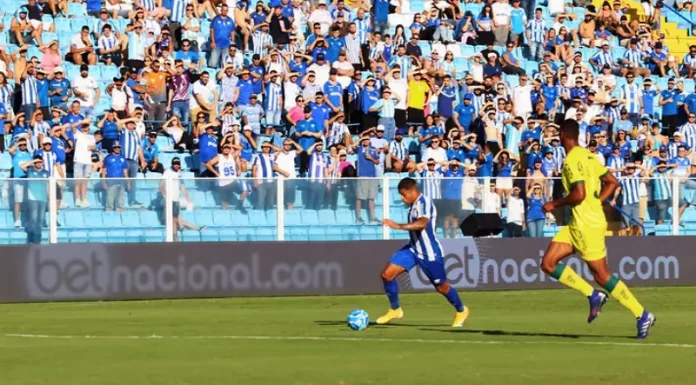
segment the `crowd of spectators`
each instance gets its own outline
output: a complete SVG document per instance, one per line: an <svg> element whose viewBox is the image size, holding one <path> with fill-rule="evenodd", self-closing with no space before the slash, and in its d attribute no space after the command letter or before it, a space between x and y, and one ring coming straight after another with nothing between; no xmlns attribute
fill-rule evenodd
<svg viewBox="0 0 696 385"><path fill-rule="evenodd" d="M85 0L86 23L67 39L47 40L46 36L56 36L74 1L30 0L15 11L8 25L0 26L0 117L4 130L0 150L13 154L13 178L28 176L25 165L31 161L54 177L87 178L95 172L107 178L105 210L122 210L126 204L140 208L134 183L107 182L109 178L135 178L138 173L180 173L181 163L160 164L158 154L167 150L199 157L198 177L216 179L201 186L218 194L222 207L246 211L248 199L255 208L272 209L276 199L268 180L285 178L285 207L292 208L299 190L308 209L336 208L339 190L349 188L357 223L378 223L374 202L380 190L376 180L363 179L348 187L339 180L346 177L372 178L391 173L414 173L422 177L423 193L436 201L445 233L454 237L459 221L476 210L499 213L507 207L508 235L542 236L543 225L557 219L540 211L543 203L563 193L557 180L566 154L559 142L556 125L568 118L580 121L582 142L623 181L615 201L625 212L628 231L645 216L649 199L658 211L658 223L667 219L666 201L672 194L664 184L647 178L690 175L696 136L696 92L684 88L696 71L696 45L681 59L670 54L664 34L659 32L659 7L648 7L648 22L628 19L629 3L605 2L599 9L580 1L581 14L564 0L551 0L528 16L518 0L485 1L475 15L464 1L427 2L425 11L413 14L412 24L389 24L393 17L414 5L402 0L269 1L265 2L206 0ZM98 203L87 200L87 182L73 183L74 205L85 208ZM22 183L13 188L17 224L25 194ZM620 58L611 50L624 47ZM160 137L170 139L164 149ZM472 57L463 55L475 46Z"/></svg>

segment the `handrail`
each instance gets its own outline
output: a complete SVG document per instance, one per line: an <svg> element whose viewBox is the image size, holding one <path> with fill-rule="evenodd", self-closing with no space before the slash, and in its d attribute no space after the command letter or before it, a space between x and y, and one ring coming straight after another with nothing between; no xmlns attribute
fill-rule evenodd
<svg viewBox="0 0 696 385"><path fill-rule="evenodd" d="M617 210L620 214L628 218L629 222L633 222L641 228L641 232L644 236L648 234L646 234L644 224L639 221L638 219L634 218L626 212L619 207L620 206L613 205L612 207ZM609 200L608 200L604 202L608 204L610 204L611 205Z"/></svg>
<svg viewBox="0 0 696 385"><path fill-rule="evenodd" d="M696 23L688 19L682 15L681 14L678 10L669 5L665 3L663 3L663 7L675 14L680 18L685 21L689 23L692 27L696 26Z"/></svg>

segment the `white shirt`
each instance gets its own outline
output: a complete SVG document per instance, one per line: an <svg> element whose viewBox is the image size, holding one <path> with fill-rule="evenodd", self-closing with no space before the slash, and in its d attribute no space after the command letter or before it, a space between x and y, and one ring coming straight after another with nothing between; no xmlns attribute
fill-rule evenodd
<svg viewBox="0 0 696 385"><path fill-rule="evenodd" d="M244 64L244 58L242 54L238 51L237 51L234 56L230 56L229 53L225 53L224 58L223 60L225 65L230 64L232 64L234 69L239 70L243 68Z"/></svg>
<svg viewBox="0 0 696 385"><path fill-rule="evenodd" d="M284 82L284 107L286 111L291 111L289 110L296 106L295 98L301 94L301 88L294 82L288 80Z"/></svg>
<svg viewBox="0 0 696 385"><path fill-rule="evenodd" d="M461 198L463 210L476 210L478 207L478 203L477 201L479 185L478 179L467 176L463 180L462 194Z"/></svg>
<svg viewBox="0 0 696 385"><path fill-rule="evenodd" d="M603 166L606 165L606 160L602 153L598 152L596 152L595 155L600 162Z"/></svg>
<svg viewBox="0 0 696 385"><path fill-rule="evenodd" d="M491 9L493 14L493 18L496 24L500 26L508 25L510 23L511 11L511 7L509 3L496 2L492 4Z"/></svg>
<svg viewBox="0 0 696 385"><path fill-rule="evenodd" d="M127 111L128 97L132 102L133 98L132 92L128 86L124 85L119 90L116 86L112 87L111 96L112 103L111 105L114 110L119 111Z"/></svg>
<svg viewBox="0 0 696 385"><path fill-rule="evenodd" d="M76 33L71 39L71 46L72 46L78 49L86 48L87 47L82 39L81 33ZM91 37L90 40L91 42Z"/></svg>
<svg viewBox="0 0 696 385"><path fill-rule="evenodd" d="M76 90L82 94L82 96L77 98L80 102L82 107L90 107L95 104L96 90L98 89L98 85L95 79L88 75L88 76L84 78L79 74L72 82L72 88Z"/></svg>
<svg viewBox="0 0 696 385"><path fill-rule="evenodd" d="M530 94L534 86L528 85L522 86L517 86L513 89L512 94L512 100L514 101L515 111L515 116L521 116L525 114L533 111Z"/></svg>
<svg viewBox="0 0 696 385"><path fill-rule="evenodd" d="M403 78L397 79L391 79L388 84L394 96L398 96L400 100L396 103L395 108L401 110L406 110L407 106L406 101L409 89L407 80Z"/></svg>
<svg viewBox="0 0 696 385"><path fill-rule="evenodd" d="M347 61L340 62L342 61L337 61L332 64L332 68L339 70L350 70L354 69L353 65ZM344 90L350 85L351 81L351 76L342 76L338 75L337 80L341 85Z"/></svg>
<svg viewBox="0 0 696 385"><path fill-rule="evenodd" d="M322 36L326 36L328 34L330 25L332 24L333 20L329 12L328 11L328 7L324 9L316 9L309 15L308 21L312 24L317 23L321 23L321 30L320 32Z"/></svg>
<svg viewBox="0 0 696 385"><path fill-rule="evenodd" d="M169 168L164 171L163 175L163 179L165 179L169 184L168 188L170 189L172 202L179 202L181 193L180 177L179 173L170 168Z"/></svg>
<svg viewBox="0 0 696 385"><path fill-rule="evenodd" d="M565 4L566 0L549 0L548 3L548 8L549 14L553 16L554 15L560 13L564 13L565 11Z"/></svg>
<svg viewBox="0 0 696 385"><path fill-rule="evenodd" d="M499 195L494 192L486 191L482 200L482 213L498 213L500 206L500 199Z"/></svg>
<svg viewBox="0 0 696 385"><path fill-rule="evenodd" d="M315 83L322 85L329 81L330 70L331 68L325 61L325 64L321 66L315 63L311 65L307 68L307 72L311 71L315 71L316 76Z"/></svg>
<svg viewBox="0 0 696 385"><path fill-rule="evenodd" d="M86 134L80 131L74 132L75 141L75 145L74 154L73 158L75 163L86 164L92 164L91 156L93 151L88 148L96 145L95 140L93 135L88 133Z"/></svg>
<svg viewBox="0 0 696 385"><path fill-rule="evenodd" d="M435 149L429 147L425 152L425 156L423 157L425 160L434 159L436 163L437 162L444 162L448 160L447 154L445 150L442 147Z"/></svg>
<svg viewBox="0 0 696 385"><path fill-rule="evenodd" d="M216 90L216 86L211 80L205 85L199 80L194 83L192 89L193 95L199 95L200 98L206 102L211 103L214 101L214 91ZM200 108L200 105L195 97L190 97L190 109Z"/></svg>
<svg viewBox="0 0 696 385"><path fill-rule="evenodd" d="M517 224L521 226L523 222L522 222L525 215L523 200L518 197L510 196L507 207L507 223L513 223Z"/></svg>
<svg viewBox="0 0 696 385"><path fill-rule="evenodd" d="M289 173L288 179L292 179L296 177L295 165L296 151L292 150L287 152L280 151L276 156L276 164L278 168L288 173ZM285 175L279 174L279 178L285 178Z"/></svg>

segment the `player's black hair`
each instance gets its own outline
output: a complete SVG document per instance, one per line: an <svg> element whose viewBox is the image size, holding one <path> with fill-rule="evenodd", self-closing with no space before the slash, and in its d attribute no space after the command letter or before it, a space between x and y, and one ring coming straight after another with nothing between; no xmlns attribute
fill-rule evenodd
<svg viewBox="0 0 696 385"><path fill-rule="evenodd" d="M561 131L566 138L577 140L579 136L579 125L577 121L572 119L567 119L562 122L560 129L560 133Z"/></svg>
<svg viewBox="0 0 696 385"><path fill-rule="evenodd" d="M415 188L417 188L417 183L415 179L408 177L401 180L398 185L398 189L399 191L404 190L411 190Z"/></svg>

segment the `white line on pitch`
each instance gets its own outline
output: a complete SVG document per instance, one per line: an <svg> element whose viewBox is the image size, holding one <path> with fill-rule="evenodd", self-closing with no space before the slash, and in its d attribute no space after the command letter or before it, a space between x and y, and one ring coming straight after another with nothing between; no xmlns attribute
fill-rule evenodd
<svg viewBox="0 0 696 385"><path fill-rule="evenodd" d="M135 335L129 336L87 335L56 335L34 334L18 334L8 333L5 337L43 339L76 339L131 340L169 340L178 339L201 340L262 340L285 341L339 341L362 342L391 342L437 344L468 344L491 345L570 345L574 344L585 345L610 346L679 348L689 349L696 348L695 344L659 343L637 342L589 341L574 341L570 342L556 341L487 341L481 340L411 339L383 338L337 337L305 336L248 336L232 335L210 336L165 336L159 335L139 336Z"/></svg>

